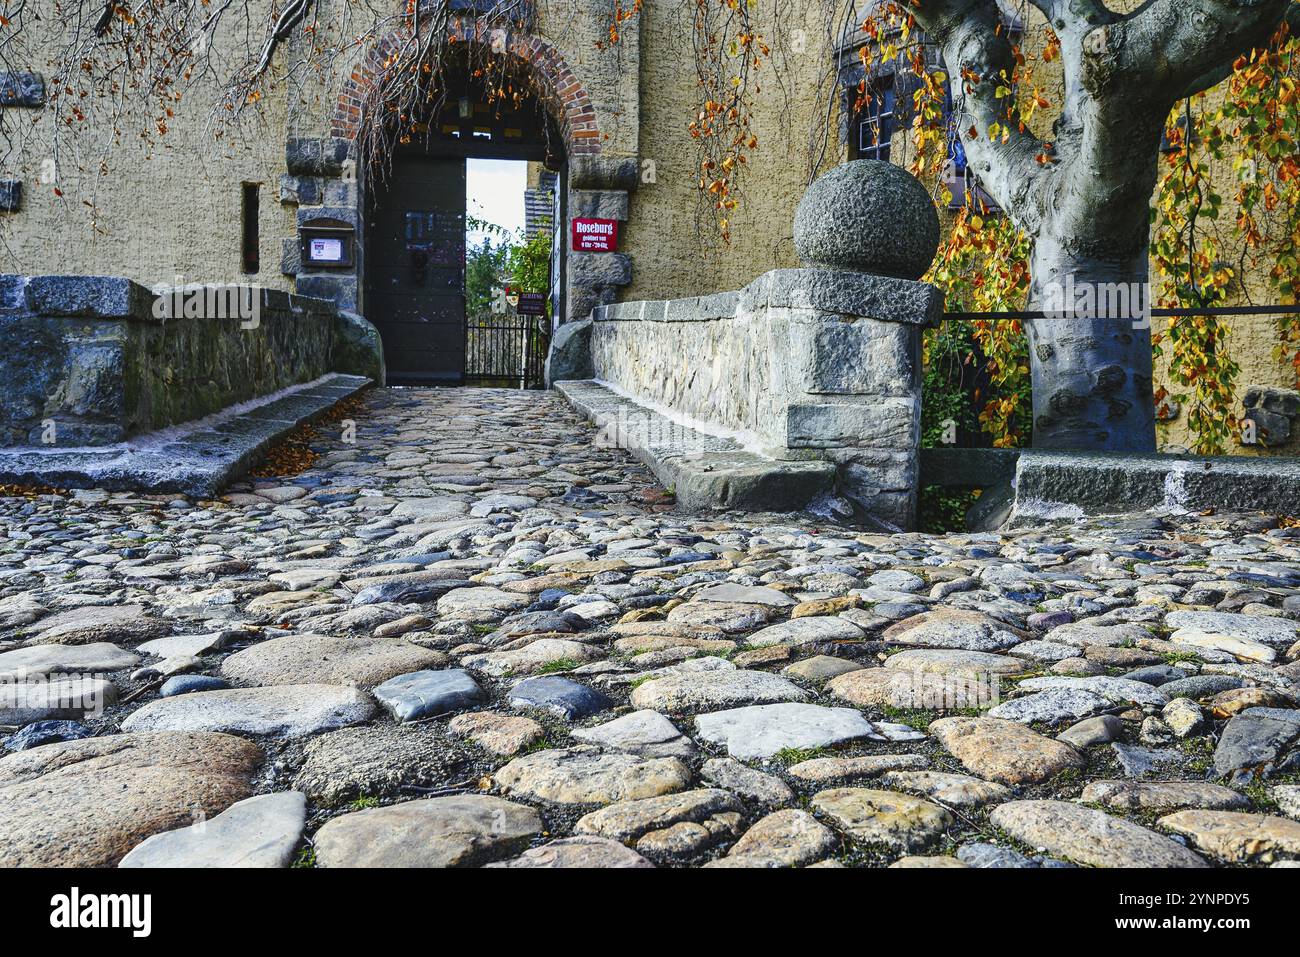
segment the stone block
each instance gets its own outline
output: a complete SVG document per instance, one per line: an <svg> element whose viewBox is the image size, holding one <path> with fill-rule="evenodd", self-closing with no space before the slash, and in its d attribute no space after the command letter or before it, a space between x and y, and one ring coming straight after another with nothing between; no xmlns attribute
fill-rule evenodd
<svg viewBox="0 0 1300 957"><path fill-rule="evenodd" d="M1016 506L1013 521L1140 510L1162 505L1192 511L1220 507L1230 501L1234 510L1284 515L1293 513L1300 498L1300 461L1283 458L1200 457L1179 455L1141 455L1072 453L1025 450L1019 455L1016 477Z"/></svg>
<svg viewBox="0 0 1300 957"><path fill-rule="evenodd" d="M920 394L920 328L904 324L879 322L866 319L848 322L819 317L811 321L797 321L792 324L792 358L798 370L796 376L808 392L818 394L893 396L911 397Z"/></svg>
<svg viewBox="0 0 1300 957"><path fill-rule="evenodd" d="M357 293L358 285L355 275L343 273L335 274L300 274L296 276L295 291L299 296L307 296L332 302L341 310L355 310L357 303Z"/></svg>
<svg viewBox="0 0 1300 957"><path fill-rule="evenodd" d="M358 184L355 179L347 179L331 178L324 180L323 203L327 206L336 206L359 207L360 203Z"/></svg>
<svg viewBox="0 0 1300 957"><path fill-rule="evenodd" d="M343 309L338 312L334 350L333 367L336 371L369 378L379 385L385 385L386 373L382 341L377 328L358 313Z"/></svg>
<svg viewBox="0 0 1300 957"><path fill-rule="evenodd" d="M321 179L311 176L299 176L287 173L280 176L279 187L279 203L286 205L314 206L322 203L322 194Z"/></svg>
<svg viewBox="0 0 1300 957"><path fill-rule="evenodd" d="M610 253L572 253L569 259L569 276L571 284L595 287L630 285L632 278L632 266L630 257L625 254L609 252Z"/></svg>
<svg viewBox="0 0 1300 957"><path fill-rule="evenodd" d="M296 175L315 176L339 176L343 171L345 162L349 159L350 141L339 138L295 138L286 140L286 167L289 173Z"/></svg>
<svg viewBox="0 0 1300 957"><path fill-rule="evenodd" d="M1247 409L1259 408L1272 413L1288 417L1300 416L1300 392L1290 389L1283 389L1261 386L1250 386L1246 391L1243 403Z"/></svg>
<svg viewBox="0 0 1300 957"><path fill-rule="evenodd" d="M548 385L558 381L591 379L594 375L590 346L593 320L588 319L563 323L554 333L546 363L545 379Z"/></svg>
<svg viewBox="0 0 1300 957"><path fill-rule="evenodd" d="M1246 410L1244 418L1254 423L1256 442L1265 447L1278 447L1286 444L1291 438L1293 421L1290 417L1258 408Z"/></svg>
<svg viewBox="0 0 1300 957"><path fill-rule="evenodd" d="M359 227L360 215L357 207L353 205L323 205L310 207L299 208L297 212L297 223L299 227L318 219L333 219L342 221L347 223L355 229Z"/></svg>
<svg viewBox="0 0 1300 957"><path fill-rule="evenodd" d="M0 275L0 316L13 315L27 312L25 293L25 277L17 275L10 274L8 275Z"/></svg>
<svg viewBox="0 0 1300 957"><path fill-rule="evenodd" d="M635 189L639 181L640 169L638 160L634 158L619 159L595 155L575 155L570 157L569 170L569 182L572 189L603 190L628 190Z"/></svg>
<svg viewBox="0 0 1300 957"><path fill-rule="evenodd" d="M46 102L46 91L43 76L38 73L23 71L11 71L9 72L0 72L0 107L13 107L36 108L44 106Z"/></svg>
<svg viewBox="0 0 1300 957"><path fill-rule="evenodd" d="M907 448L919 442L920 414L919 396L914 394L905 397L887 396L844 402L794 403L788 408L787 443L792 448L824 448L844 446L861 446Z"/></svg>
<svg viewBox="0 0 1300 957"><path fill-rule="evenodd" d="M1247 389L1243 402L1246 410L1244 418L1255 423L1257 440L1260 445L1275 448L1289 443L1297 433L1297 422L1300 418L1300 391L1261 386L1252 386Z"/></svg>
<svg viewBox="0 0 1300 957"><path fill-rule="evenodd" d="M917 472L915 451L910 449L858 449L828 450L825 454L827 459L837 464L842 485L864 491L883 492L906 491L915 487Z"/></svg>
<svg viewBox="0 0 1300 957"><path fill-rule="evenodd" d="M628 193L623 190L585 190L575 189L570 192L570 216L582 218L599 218L626 221L628 217L629 200Z"/></svg>
<svg viewBox="0 0 1300 957"><path fill-rule="evenodd" d="M50 275L30 277L26 284L26 296L29 309L35 314L44 316L107 319L145 317L149 315L154 297L148 289L128 279L119 277Z"/></svg>
<svg viewBox="0 0 1300 957"><path fill-rule="evenodd" d="M617 294L617 286L595 286L572 282L572 278L568 291L566 307L570 321L588 318L598 308L612 303Z"/></svg>
<svg viewBox="0 0 1300 957"><path fill-rule="evenodd" d="M747 310L770 308L809 309L824 313L925 326L936 326L943 318L943 294L931 284L896 278L844 271L811 268L771 270L740 291L740 308Z"/></svg>

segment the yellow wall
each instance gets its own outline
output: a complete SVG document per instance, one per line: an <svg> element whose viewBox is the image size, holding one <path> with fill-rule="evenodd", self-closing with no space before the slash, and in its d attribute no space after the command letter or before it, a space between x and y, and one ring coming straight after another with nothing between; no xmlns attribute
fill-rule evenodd
<svg viewBox="0 0 1300 957"><path fill-rule="evenodd" d="M783 34L779 36L773 17L774 0L760 0L753 11L759 31L772 46L773 60L757 69L752 130L759 140L740 183L742 201L731 217L731 243L722 243L711 211L699 205L699 153L687 128L701 104L688 16L683 5L667 0L648 0L641 18L641 159L654 163L655 183L642 182L632 196L624 249L634 257L633 282L622 297L629 300L685 297L739 288L770 269L797 265L792 242L794 211L821 152L815 133L824 120L824 101L816 96L819 82L826 94L830 55L819 20L820 6L805 1L782 5ZM837 135L833 132L822 168L840 161Z"/></svg>
<svg viewBox="0 0 1300 957"><path fill-rule="evenodd" d="M206 126L216 99L210 89L192 89L180 103L165 135L155 136L156 146L145 145L139 131L150 124L149 116L124 119L117 137L96 116L74 135L63 135L57 153L49 146L54 110L5 109L5 119L18 134L15 151L4 160L5 174L23 180L23 202L20 212L0 215L0 271L32 274L65 273L126 275L148 286L184 281L251 282L275 288L291 288L291 279L280 274L280 237L293 233L293 212L278 203L278 178L284 171L285 106L282 98L267 101L262 119L236 140L215 141ZM261 270L255 278L241 274L241 183L260 183ZM28 46L20 55L26 68L44 73L48 83L58 69L38 23L28 22ZM219 36L215 52L233 38Z"/></svg>

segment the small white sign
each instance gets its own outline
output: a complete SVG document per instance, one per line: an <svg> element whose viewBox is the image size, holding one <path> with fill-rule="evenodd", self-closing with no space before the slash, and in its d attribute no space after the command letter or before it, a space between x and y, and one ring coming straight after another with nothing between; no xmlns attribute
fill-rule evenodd
<svg viewBox="0 0 1300 957"><path fill-rule="evenodd" d="M312 238L310 242L309 255L312 262L341 262L343 257L343 243L341 239L335 238Z"/></svg>

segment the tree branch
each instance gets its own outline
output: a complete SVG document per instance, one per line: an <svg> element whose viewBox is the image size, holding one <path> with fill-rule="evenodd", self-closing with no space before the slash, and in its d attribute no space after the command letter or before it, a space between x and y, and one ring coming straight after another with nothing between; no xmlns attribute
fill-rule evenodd
<svg viewBox="0 0 1300 957"><path fill-rule="evenodd" d="M1023 126L1013 97L998 97L996 92L1015 72L1016 62L996 0L912 0L912 11L928 35L941 48L948 72L960 137L982 186L1001 207L1013 215L1018 225L1032 236L1040 227L1042 205L1031 198L1030 194L1051 174L1035 160L1044 145ZM995 124L1007 133L990 136L989 131Z"/></svg>
<svg viewBox="0 0 1300 957"><path fill-rule="evenodd" d="M1264 45L1285 17L1291 17L1291 0L1151 0L1106 28L1090 33L1084 46L1087 57L1087 85L1095 95L1124 86L1132 96L1168 110L1176 100L1223 79L1222 71L1241 52Z"/></svg>
<svg viewBox="0 0 1300 957"><path fill-rule="evenodd" d="M280 16L265 44L258 62L249 79L256 80L268 69L277 48L291 36L293 29L304 20L311 7L312 0L292 0Z"/></svg>
<svg viewBox="0 0 1300 957"><path fill-rule="evenodd" d="M1112 23L1119 19L1119 15L1109 10L1101 0L1029 0L1045 17L1053 29L1060 35L1071 33L1084 33L1096 27Z"/></svg>

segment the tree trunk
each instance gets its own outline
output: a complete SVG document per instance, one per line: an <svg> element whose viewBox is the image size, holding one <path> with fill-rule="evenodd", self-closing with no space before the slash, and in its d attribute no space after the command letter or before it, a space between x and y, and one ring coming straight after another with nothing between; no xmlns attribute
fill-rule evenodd
<svg viewBox="0 0 1300 957"><path fill-rule="evenodd" d="M1078 251L1080 236L1070 236L1065 242L1050 233L1050 222L1036 240L1030 269L1033 279L1030 308L1055 312L1075 306L1077 316L1051 317L1026 323L1031 357L1033 400L1033 448L1082 451L1155 452L1154 410L1146 232L1139 248L1101 259Z"/></svg>

